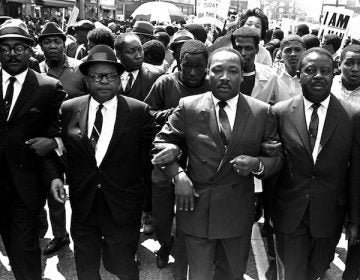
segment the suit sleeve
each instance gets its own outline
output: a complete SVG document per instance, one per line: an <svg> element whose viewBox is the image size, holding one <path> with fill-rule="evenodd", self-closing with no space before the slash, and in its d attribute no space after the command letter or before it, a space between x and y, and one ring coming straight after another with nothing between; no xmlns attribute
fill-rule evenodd
<svg viewBox="0 0 360 280"><path fill-rule="evenodd" d="M348 210L349 218L349 222L357 224L360 224L360 114L358 113L354 118L353 124L354 126L354 131L353 144L351 154L350 167L349 174L348 179L349 177L349 194L348 192L349 202Z"/></svg>
<svg viewBox="0 0 360 280"><path fill-rule="evenodd" d="M283 162L283 155L281 150L277 155L270 157L262 155L258 158L263 162L264 166L264 172L261 177L261 179L265 179L270 176L273 175L281 170ZM277 128L277 124L275 115L272 110L271 106L268 106L267 116L265 124L265 128L263 137L262 142L271 141L276 141L280 142L280 139Z"/></svg>

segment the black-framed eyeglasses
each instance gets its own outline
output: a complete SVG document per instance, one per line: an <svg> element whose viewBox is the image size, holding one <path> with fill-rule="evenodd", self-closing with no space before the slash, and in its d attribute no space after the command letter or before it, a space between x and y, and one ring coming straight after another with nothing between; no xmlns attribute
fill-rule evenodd
<svg viewBox="0 0 360 280"><path fill-rule="evenodd" d="M87 75L90 76L94 82L98 82L102 81L104 77L110 82L114 81L119 74L117 73L92 73Z"/></svg>
<svg viewBox="0 0 360 280"><path fill-rule="evenodd" d="M7 45L0 45L0 53L7 55L11 53L11 50L14 50L15 54L19 55L24 54L25 50L28 48L30 48L30 46L26 45L16 45L12 47Z"/></svg>

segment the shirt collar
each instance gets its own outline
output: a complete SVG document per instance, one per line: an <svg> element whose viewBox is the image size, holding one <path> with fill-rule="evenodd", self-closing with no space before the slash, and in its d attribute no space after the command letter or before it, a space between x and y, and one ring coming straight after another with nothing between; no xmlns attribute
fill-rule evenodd
<svg viewBox="0 0 360 280"><path fill-rule="evenodd" d="M17 81L18 82L22 85L24 83L26 76L28 72L28 69L26 69L26 70L19 74L13 76L13 77L15 77ZM2 78L4 82L8 81L9 78L12 77L12 75L11 75L8 73L3 69L2 70Z"/></svg>
<svg viewBox="0 0 360 280"><path fill-rule="evenodd" d="M227 104L230 108L232 110L236 110L238 102L239 95L234 96L233 98L226 100ZM213 95L212 94L213 101L216 107L217 105L218 107L218 102L220 102L220 100Z"/></svg>
<svg viewBox="0 0 360 280"><path fill-rule="evenodd" d="M68 58L64 53L64 59L63 68L69 68L69 63ZM47 59L45 59L45 70L47 74L49 71L49 67L47 63Z"/></svg>
<svg viewBox="0 0 360 280"><path fill-rule="evenodd" d="M116 107L117 103L117 96L114 96L113 98L103 103L105 110L110 110ZM90 98L89 107L89 111L96 111L100 103L96 101L93 97Z"/></svg>
<svg viewBox="0 0 360 280"><path fill-rule="evenodd" d="M286 76L288 79L294 79L298 80L298 78L296 74L293 76L292 76L284 69L283 69L280 74L279 76L282 77Z"/></svg>
<svg viewBox="0 0 360 280"><path fill-rule="evenodd" d="M132 72L133 77L133 81L135 80L139 72L139 70L135 70L131 72L124 71L122 75L121 76L122 79L127 79L127 78L130 72L131 74Z"/></svg>
<svg viewBox="0 0 360 280"><path fill-rule="evenodd" d="M312 102L311 102L304 97L304 101L305 111L309 110L314 103ZM327 110L329 105L330 99L330 94L327 98L320 103L321 105L321 106L325 107L326 111Z"/></svg>

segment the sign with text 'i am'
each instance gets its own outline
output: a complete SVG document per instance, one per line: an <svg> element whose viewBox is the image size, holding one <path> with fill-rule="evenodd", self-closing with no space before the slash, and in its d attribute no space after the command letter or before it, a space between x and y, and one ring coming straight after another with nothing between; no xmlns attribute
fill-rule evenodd
<svg viewBox="0 0 360 280"><path fill-rule="evenodd" d="M327 6L323 6L323 12L321 20L321 24L319 32L319 39L321 40L325 35L330 34L335 34L339 36L343 39L347 37L349 29L351 19L354 13L354 11L341 7Z"/></svg>

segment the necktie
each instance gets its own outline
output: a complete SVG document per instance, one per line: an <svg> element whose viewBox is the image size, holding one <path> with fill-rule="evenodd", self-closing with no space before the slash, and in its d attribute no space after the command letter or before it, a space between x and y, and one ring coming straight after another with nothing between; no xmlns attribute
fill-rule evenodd
<svg viewBox="0 0 360 280"><path fill-rule="evenodd" d="M92 145L94 149L95 149L101 133L103 121L103 118L101 110L103 107L102 103L101 105L100 103L96 112L96 115L93 128L90 139Z"/></svg>
<svg viewBox="0 0 360 280"><path fill-rule="evenodd" d="M133 78L133 74L131 73L129 73L128 76L128 81L126 85L124 93L126 94L124 95L128 95L131 89L132 85Z"/></svg>
<svg viewBox="0 0 360 280"><path fill-rule="evenodd" d="M227 114L224 109L225 106L227 106L227 102L225 101L220 101L218 102L219 108L219 117L220 135L224 144L224 146L227 146L229 144L231 137L231 128L229 120Z"/></svg>
<svg viewBox="0 0 360 280"><path fill-rule="evenodd" d="M318 131L319 119L317 112L317 111L321 104L317 103L314 103L312 106L313 110L309 126L309 135L311 147L311 150L313 150L315 145L316 140Z"/></svg>
<svg viewBox="0 0 360 280"><path fill-rule="evenodd" d="M7 88L4 100L4 106L6 118L8 118L12 102L14 90L14 83L16 80L16 78L14 77L10 77L9 80L10 81Z"/></svg>

